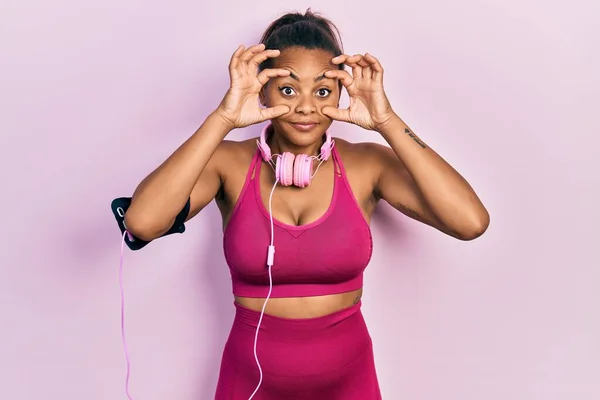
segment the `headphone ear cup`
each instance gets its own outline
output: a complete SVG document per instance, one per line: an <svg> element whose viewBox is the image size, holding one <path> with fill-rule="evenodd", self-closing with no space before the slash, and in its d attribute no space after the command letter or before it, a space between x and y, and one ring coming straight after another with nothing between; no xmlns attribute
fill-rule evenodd
<svg viewBox="0 0 600 400"><path fill-rule="evenodd" d="M279 179L279 182L284 186L288 186L292 185L293 181L294 164L295 158L294 154L288 152L284 152L277 162L276 169L276 173Z"/></svg>
<svg viewBox="0 0 600 400"><path fill-rule="evenodd" d="M304 154L300 154L295 158L294 165L294 185L301 188L308 186L310 184L312 173L312 159L308 155Z"/></svg>

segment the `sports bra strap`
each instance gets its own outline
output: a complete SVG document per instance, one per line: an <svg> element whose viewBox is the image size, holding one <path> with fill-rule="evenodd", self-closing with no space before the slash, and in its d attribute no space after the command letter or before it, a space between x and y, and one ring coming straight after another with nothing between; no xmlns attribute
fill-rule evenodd
<svg viewBox="0 0 600 400"><path fill-rule="evenodd" d="M337 150L337 148L335 144L332 149L332 156L333 154L335 172L337 175L341 175L343 178L345 175L345 173L341 159Z"/></svg>
<svg viewBox="0 0 600 400"><path fill-rule="evenodd" d="M254 179L256 175L255 172L257 168L257 164L261 161L262 161L260 153L260 149L257 148L247 172L246 181L246 182L250 181Z"/></svg>

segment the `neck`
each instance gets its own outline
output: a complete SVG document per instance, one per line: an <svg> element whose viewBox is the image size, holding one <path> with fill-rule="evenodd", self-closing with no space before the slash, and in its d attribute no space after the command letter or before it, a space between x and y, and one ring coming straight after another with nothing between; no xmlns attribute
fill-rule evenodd
<svg viewBox="0 0 600 400"><path fill-rule="evenodd" d="M272 154L282 154L285 152L289 152L295 155L302 154L306 154L310 156L320 156L320 150L323 144L323 139L317 142L306 146L299 146L294 144L287 140L281 135L276 134L273 130L267 139L267 144L270 146Z"/></svg>

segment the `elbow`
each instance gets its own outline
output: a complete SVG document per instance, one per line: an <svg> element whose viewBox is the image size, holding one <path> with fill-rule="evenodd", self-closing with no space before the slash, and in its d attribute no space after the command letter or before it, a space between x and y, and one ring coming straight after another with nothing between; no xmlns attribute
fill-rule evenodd
<svg viewBox="0 0 600 400"><path fill-rule="evenodd" d="M127 231L137 238L141 239L143 241L149 242L160 236L162 233L162 229L157 227L155 223L149 219L131 212L128 210L125 214L124 221L125 227Z"/></svg>
<svg viewBox="0 0 600 400"><path fill-rule="evenodd" d="M470 224L468 229L463 229L457 238L463 241L471 241L480 237L486 232L488 228L490 223L490 219L489 214L485 209L482 214L476 218L473 218L473 222Z"/></svg>

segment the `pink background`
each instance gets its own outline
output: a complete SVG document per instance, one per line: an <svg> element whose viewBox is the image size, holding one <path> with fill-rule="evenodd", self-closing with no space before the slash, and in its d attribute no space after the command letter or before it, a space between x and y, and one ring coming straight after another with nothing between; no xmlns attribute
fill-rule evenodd
<svg viewBox="0 0 600 400"><path fill-rule="evenodd" d="M598 238L599 170L598 166L600 39L598 2L520 1L405 2L291 1L146 1L4 0L0 6L0 170L2 218L0 264L0 399L124 399L125 363L120 334L118 271L120 236L108 205L115 196L130 196L136 184L194 131L222 97L228 84L227 63L237 44L253 45L269 22L285 11L312 8L335 20L342 32L347 53L372 52L385 65L387 93L400 117L471 182L492 215L489 232L474 242L461 242L413 221L382 203L373 220L375 255L367 271L363 309L374 340L376 361L384 399L439 400L563 400L600 398L600 314ZM233 316L231 286L221 247L220 217L213 203L189 224L186 234L165 238L125 257L127 334L132 360L131 392L138 399L212 399L222 350ZM353 141L383 141L378 134L336 122L335 134ZM233 132L230 138L243 139L257 134L260 125Z"/></svg>

